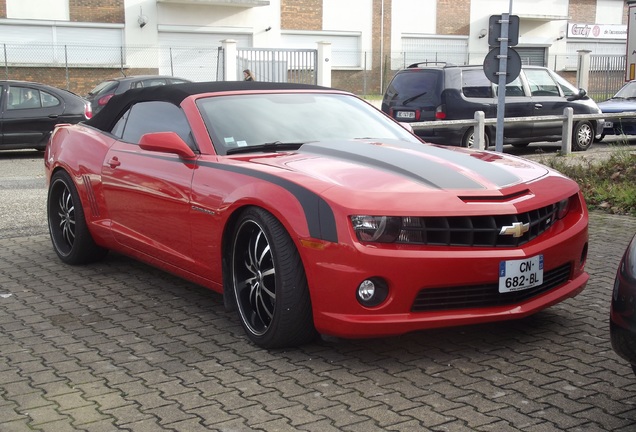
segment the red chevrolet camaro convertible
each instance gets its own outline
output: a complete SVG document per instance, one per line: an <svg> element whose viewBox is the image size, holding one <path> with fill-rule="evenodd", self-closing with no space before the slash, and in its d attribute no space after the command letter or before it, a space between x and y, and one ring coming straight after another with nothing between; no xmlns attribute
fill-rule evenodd
<svg viewBox="0 0 636 432"><path fill-rule="evenodd" d="M525 317L579 293L589 278L584 268L588 246L588 213L577 183L537 163L501 154L424 143L402 126L353 94L321 87L271 83L220 82L181 84L132 90L114 97L98 115L82 124L57 126L44 154L48 189L48 221L54 251L67 264L83 264L104 258L108 250L126 254L223 294L226 307L236 309L249 339L265 348L299 345L321 334L350 338L386 336L430 328L463 325Z"/></svg>

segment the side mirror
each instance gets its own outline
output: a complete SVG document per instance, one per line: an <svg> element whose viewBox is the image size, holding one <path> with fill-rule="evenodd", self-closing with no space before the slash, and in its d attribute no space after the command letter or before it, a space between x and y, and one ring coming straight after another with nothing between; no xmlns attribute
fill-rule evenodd
<svg viewBox="0 0 636 432"><path fill-rule="evenodd" d="M568 101L578 100L579 99L583 99L587 97L587 93L585 89L581 88L579 88L578 92L574 95L567 98Z"/></svg>
<svg viewBox="0 0 636 432"><path fill-rule="evenodd" d="M187 145L179 135L174 132L157 132L153 133L148 133L143 135L140 140L139 143L140 148L147 151L160 152L175 154L184 159L194 159L196 156L192 149Z"/></svg>

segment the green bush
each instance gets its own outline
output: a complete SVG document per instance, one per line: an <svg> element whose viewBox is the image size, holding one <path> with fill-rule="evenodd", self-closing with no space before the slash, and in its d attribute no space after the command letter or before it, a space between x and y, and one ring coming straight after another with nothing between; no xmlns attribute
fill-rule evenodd
<svg viewBox="0 0 636 432"><path fill-rule="evenodd" d="M636 155L622 148L613 151L609 157L596 160L584 158L556 157L544 157L540 162L560 172L576 181L579 185L586 200L589 210L596 209L616 214L623 214L636 216Z"/></svg>

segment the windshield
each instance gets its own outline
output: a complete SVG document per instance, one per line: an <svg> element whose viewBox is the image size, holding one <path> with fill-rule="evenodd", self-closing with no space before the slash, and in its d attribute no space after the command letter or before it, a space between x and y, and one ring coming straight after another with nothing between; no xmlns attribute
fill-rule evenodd
<svg viewBox="0 0 636 432"><path fill-rule="evenodd" d="M396 75L389 86L385 95L385 102L392 106L396 103L405 105L416 102L419 105L435 105L439 99L439 81L444 78L439 70L423 70L415 69L413 70L406 70Z"/></svg>
<svg viewBox="0 0 636 432"><path fill-rule="evenodd" d="M115 81L104 81L99 84L91 90L88 94L91 95L96 95L98 94L107 92L113 89L117 86L117 82Z"/></svg>
<svg viewBox="0 0 636 432"><path fill-rule="evenodd" d="M636 97L636 82L630 82L626 84L616 93L617 94L613 97L623 98L628 99L626 98L631 98Z"/></svg>
<svg viewBox="0 0 636 432"><path fill-rule="evenodd" d="M279 94L256 94L209 97L196 101L218 154L227 154L229 149L269 144L304 143L318 141L364 139L387 139L420 142L402 127L363 101L351 95L315 93L283 93Z"/></svg>

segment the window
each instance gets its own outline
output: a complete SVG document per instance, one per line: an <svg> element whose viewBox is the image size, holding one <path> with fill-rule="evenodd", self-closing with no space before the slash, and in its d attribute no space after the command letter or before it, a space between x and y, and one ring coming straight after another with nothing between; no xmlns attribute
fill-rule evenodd
<svg viewBox="0 0 636 432"><path fill-rule="evenodd" d="M60 100L51 94L31 87L26 87L10 86L8 92L7 110L26 109L32 109L45 107L51 107L60 105Z"/></svg>
<svg viewBox="0 0 636 432"><path fill-rule="evenodd" d="M559 89L556 83L547 70L537 69L528 69L524 71L529 84L532 96L560 96Z"/></svg>
<svg viewBox="0 0 636 432"><path fill-rule="evenodd" d="M491 82L487 78L483 70L479 69L480 70L467 70L462 72L462 91L465 97L484 98L493 98Z"/></svg>
<svg viewBox="0 0 636 432"><path fill-rule="evenodd" d="M166 80L162 78L154 78L150 79L146 79L141 81L135 82L131 84L131 88L136 88L151 87L155 86L166 85Z"/></svg>
<svg viewBox="0 0 636 432"><path fill-rule="evenodd" d="M434 103L439 97L439 87L444 78L440 70L406 70L395 77L387 90L387 98L390 100L398 100L407 105L407 104L416 100L419 104L427 102Z"/></svg>
<svg viewBox="0 0 636 432"><path fill-rule="evenodd" d="M135 104L128 112L124 114L116 124L111 133L117 136L121 135L121 140L131 143L138 143L142 136L147 133L172 131L178 134L193 150L196 149L189 124L184 114L180 108L172 104L165 102L152 101L150 102L143 102Z"/></svg>
<svg viewBox="0 0 636 432"><path fill-rule="evenodd" d="M506 91L505 96L512 97L521 97L525 96L525 94L522 83L519 77L518 77L510 83L506 85ZM499 86L495 85L495 92L498 96L498 87Z"/></svg>
<svg viewBox="0 0 636 432"><path fill-rule="evenodd" d="M60 105L60 100L56 97L51 94L44 91L39 91L40 94L42 107L46 108L55 106Z"/></svg>

